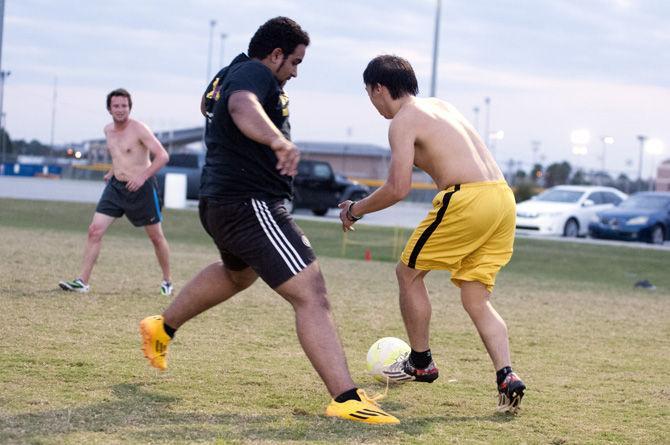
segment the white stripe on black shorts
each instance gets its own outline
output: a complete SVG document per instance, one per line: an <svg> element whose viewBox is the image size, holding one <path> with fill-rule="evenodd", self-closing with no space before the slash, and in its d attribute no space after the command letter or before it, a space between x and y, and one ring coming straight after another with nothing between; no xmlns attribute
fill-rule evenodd
<svg viewBox="0 0 670 445"><path fill-rule="evenodd" d="M279 286L311 264L316 258L307 238L291 217L284 207L283 200L266 201L258 199L251 199L243 201L232 201L216 198L200 197L200 216L202 225L217 245L226 268L238 271L250 266L272 288Z"/></svg>

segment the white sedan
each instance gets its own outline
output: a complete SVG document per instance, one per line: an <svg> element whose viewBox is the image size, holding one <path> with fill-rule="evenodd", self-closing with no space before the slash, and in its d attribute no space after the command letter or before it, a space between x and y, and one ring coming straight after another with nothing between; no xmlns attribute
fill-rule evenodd
<svg viewBox="0 0 670 445"><path fill-rule="evenodd" d="M516 219L516 225L517 233L525 234L556 235L570 237L585 236L588 232L588 223L597 212L616 206L628 196L615 188L595 186L574 186L563 185L553 187L527 201L517 204Z"/></svg>

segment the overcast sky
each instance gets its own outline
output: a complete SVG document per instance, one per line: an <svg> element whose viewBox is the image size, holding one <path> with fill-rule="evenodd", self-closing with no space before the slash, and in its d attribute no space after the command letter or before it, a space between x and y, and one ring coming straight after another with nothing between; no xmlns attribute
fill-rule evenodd
<svg viewBox="0 0 670 445"><path fill-rule="evenodd" d="M297 20L313 39L297 78L287 83L294 141L350 141L387 146L387 121L376 113L364 92L361 73L370 59L378 54L391 53L407 58L415 67L422 97L430 94L435 0L246 0L233 2L229 0L5 0L5 15L2 69L11 72L5 83L4 107L7 129L13 139L37 139L47 144L51 141L54 80L58 78L54 136L56 144L102 137L102 127L109 121L104 102L106 93L119 86L130 90L135 100L132 115L157 131L201 125L198 102L209 77L207 73L210 20L217 20L213 42L211 75L219 69L222 54L225 64L245 48L258 26L271 17L285 15ZM529 165L534 159L546 163L565 160L591 169L601 166L602 136L612 136L615 142L607 150L606 165L609 170L637 175L639 152L638 133L664 141L664 156L645 154L643 166L647 175L655 162L670 157L670 1L658 0L442 0L437 96L453 103L474 123L479 106L479 129L484 133L486 117L485 97L490 97L490 131L504 130L504 139L495 143L495 155L505 169L509 158ZM576 156L571 151L570 131L582 128L591 130L587 156ZM532 141L540 141L539 152L532 152ZM221 32L227 35L221 49Z"/></svg>

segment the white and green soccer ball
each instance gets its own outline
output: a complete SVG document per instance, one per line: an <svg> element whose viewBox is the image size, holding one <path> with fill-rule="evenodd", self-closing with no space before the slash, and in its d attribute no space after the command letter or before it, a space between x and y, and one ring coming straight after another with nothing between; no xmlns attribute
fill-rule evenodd
<svg viewBox="0 0 670 445"><path fill-rule="evenodd" d="M387 379L383 372L384 367L388 366L395 362L400 358L404 359L408 357L411 351L410 346L404 341L398 338L392 337L385 337L376 341L370 348L367 354L367 372L377 380L385 383Z"/></svg>

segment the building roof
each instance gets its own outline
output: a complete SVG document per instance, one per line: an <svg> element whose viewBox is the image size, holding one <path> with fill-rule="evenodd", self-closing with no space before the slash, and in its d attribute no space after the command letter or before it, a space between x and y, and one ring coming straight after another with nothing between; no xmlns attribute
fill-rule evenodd
<svg viewBox="0 0 670 445"><path fill-rule="evenodd" d="M351 143L341 142L332 142L297 141L296 144L303 153L324 154L355 156L389 157L391 154L390 149L370 144Z"/></svg>

